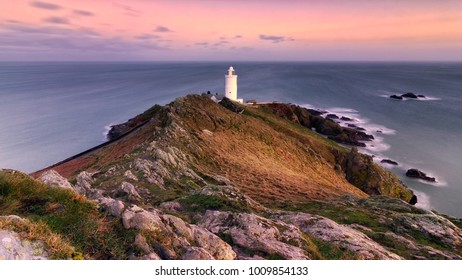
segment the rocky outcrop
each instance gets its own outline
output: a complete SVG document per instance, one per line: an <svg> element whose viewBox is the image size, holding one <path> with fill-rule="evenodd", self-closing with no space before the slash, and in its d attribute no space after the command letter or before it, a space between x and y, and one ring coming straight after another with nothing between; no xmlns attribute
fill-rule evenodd
<svg viewBox="0 0 462 280"><path fill-rule="evenodd" d="M74 190L73 186L69 183L67 179L63 177L57 172L53 170L49 170L41 175L39 178L40 181L51 187L61 188L65 189Z"/></svg>
<svg viewBox="0 0 462 280"><path fill-rule="evenodd" d="M261 105L272 109L273 113L286 119L304 126L310 129L314 129L319 133L328 136L330 139L339 143L355 146L365 147L367 145L362 141L370 141L374 139L373 136L359 130L341 126L331 119L340 119L353 121L351 118L343 117L342 118L334 114L328 114L325 118L316 113L312 114L310 110L295 105L280 103L270 103L270 104Z"/></svg>
<svg viewBox="0 0 462 280"><path fill-rule="evenodd" d="M128 229L149 230L154 231L159 230L164 226L158 212L156 211L148 211L135 205L131 205L125 209L122 215L122 221L125 228Z"/></svg>
<svg viewBox="0 0 462 280"><path fill-rule="evenodd" d="M114 192L114 197L118 198L123 197L127 200L130 201L136 201L141 199L141 197L137 191L135 186L127 182L122 182L122 183L118 189Z"/></svg>
<svg viewBox="0 0 462 280"><path fill-rule="evenodd" d="M408 171L407 169L406 175L407 177L421 179L425 181L432 182L436 182L436 178L427 176L427 174L417 169L409 169Z"/></svg>
<svg viewBox="0 0 462 280"><path fill-rule="evenodd" d="M81 194L89 196L89 197L98 196L92 188L92 184L94 183L93 175L89 172L83 171L77 175L76 180L75 188L78 193Z"/></svg>
<svg viewBox="0 0 462 280"><path fill-rule="evenodd" d="M230 246L217 236L207 230L196 225L189 224L177 217L170 215L162 214L156 210L149 211L133 205L125 210L122 215L122 221L125 228L141 230L153 240L151 245L147 245L146 240L144 236L137 236L135 242L136 246L144 251L145 255L158 251L163 258L172 259L177 259L179 258L188 259L192 257L207 259L234 259L236 255ZM192 246L197 248L191 250Z"/></svg>
<svg viewBox="0 0 462 280"><path fill-rule="evenodd" d="M345 250L349 251L360 259L401 259L401 257L389 251L363 233L359 231L343 225L341 225L329 219L323 217L302 213L298 213L294 214L281 215L279 218L296 226L305 233L329 243L330 244L334 244Z"/></svg>
<svg viewBox="0 0 462 280"><path fill-rule="evenodd" d="M125 208L125 206L123 202L122 201L111 198L106 197L102 197L100 198L99 198L98 202L103 209L104 209L113 216L117 217L121 217L122 213Z"/></svg>
<svg viewBox="0 0 462 280"><path fill-rule="evenodd" d="M143 113L133 118L122 124L112 125L106 136L109 141L117 139L129 133L135 129L145 124L158 112L163 108L159 105L155 105Z"/></svg>
<svg viewBox="0 0 462 280"><path fill-rule="evenodd" d="M208 252L204 249L199 247L189 247L182 257L183 260L214 260L214 257Z"/></svg>
<svg viewBox="0 0 462 280"><path fill-rule="evenodd" d="M236 113L241 113L245 110L242 107L232 102L229 98L225 97L218 103L222 106Z"/></svg>
<svg viewBox="0 0 462 280"><path fill-rule="evenodd" d="M212 232L222 236L235 246L239 253L238 258L252 257L255 255L268 258L297 259L311 259L310 251L302 249L307 246L307 242L299 230L294 226L278 221L273 221L253 214L237 213L214 211L207 211L199 223L200 226L206 228ZM245 248L246 253L238 249Z"/></svg>
<svg viewBox="0 0 462 280"><path fill-rule="evenodd" d="M395 223L400 226L400 230L414 235L419 234L421 238L425 238L436 241L442 246L454 250L460 249L462 245L462 230L447 219L441 216L431 213L423 215L421 214L413 214L409 213L404 215L400 215L394 218Z"/></svg>
<svg viewBox="0 0 462 280"><path fill-rule="evenodd" d="M383 195L397 197L407 202L411 202L415 204L417 202L417 198L410 189L405 186L402 182L398 180L397 176L381 168L374 163L372 157L359 153L356 148L352 148L343 164L347 180L365 192L372 195Z"/></svg>

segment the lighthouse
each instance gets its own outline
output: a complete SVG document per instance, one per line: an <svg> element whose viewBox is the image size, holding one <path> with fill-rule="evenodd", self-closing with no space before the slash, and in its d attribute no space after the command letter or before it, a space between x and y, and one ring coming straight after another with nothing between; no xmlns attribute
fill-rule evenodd
<svg viewBox="0 0 462 280"><path fill-rule="evenodd" d="M231 100L239 102L242 102L242 99L237 100L237 76L233 67L231 65L226 76L225 74L225 96Z"/></svg>

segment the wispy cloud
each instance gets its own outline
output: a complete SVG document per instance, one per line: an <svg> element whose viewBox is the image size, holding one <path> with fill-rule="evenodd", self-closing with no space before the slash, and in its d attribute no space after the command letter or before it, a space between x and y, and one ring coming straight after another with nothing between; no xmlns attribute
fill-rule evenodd
<svg viewBox="0 0 462 280"><path fill-rule="evenodd" d="M237 35L232 38L234 39L240 39L244 37L241 35Z"/></svg>
<svg viewBox="0 0 462 280"><path fill-rule="evenodd" d="M159 39L162 37L158 35L148 34L142 34L140 35L135 37L135 39L142 40L146 40Z"/></svg>
<svg viewBox="0 0 462 280"><path fill-rule="evenodd" d="M272 35L267 35L261 34L260 36L259 34L259 39L265 41L269 41L273 43L279 43L289 41L296 41L291 37L282 36Z"/></svg>
<svg viewBox="0 0 462 280"><path fill-rule="evenodd" d="M124 10L125 14L129 16L135 17L139 17L142 13L141 11L137 10L130 6L118 3L113 4L123 10Z"/></svg>
<svg viewBox="0 0 462 280"><path fill-rule="evenodd" d="M36 8L44 9L49 10L58 10L62 8L62 7L56 4L46 2L38 1L34 1L30 2L30 5Z"/></svg>
<svg viewBox="0 0 462 280"><path fill-rule="evenodd" d="M73 9L73 14L81 16L90 16L88 17L94 16L94 13L89 11L75 9L74 11Z"/></svg>
<svg viewBox="0 0 462 280"><path fill-rule="evenodd" d="M221 39L221 40L213 44L213 46L217 47L225 45L230 43L229 41Z"/></svg>
<svg viewBox="0 0 462 280"><path fill-rule="evenodd" d="M51 17L45 18L43 21L47 23L58 24L66 25L71 23L70 22L68 18L62 17L53 16Z"/></svg>
<svg viewBox="0 0 462 280"><path fill-rule="evenodd" d="M152 31L156 32L161 33L173 32L174 31L169 28L164 26L158 26Z"/></svg>
<svg viewBox="0 0 462 280"><path fill-rule="evenodd" d="M71 28L71 25L35 25L24 23L5 22L0 24L0 49L21 50L25 48L39 52L56 53L57 55L65 53L69 56L73 54L78 55L84 52L105 54L106 53L144 53L154 51L152 50L164 51L169 49L165 42L149 41L137 41L132 39L109 36L104 36L91 28Z"/></svg>

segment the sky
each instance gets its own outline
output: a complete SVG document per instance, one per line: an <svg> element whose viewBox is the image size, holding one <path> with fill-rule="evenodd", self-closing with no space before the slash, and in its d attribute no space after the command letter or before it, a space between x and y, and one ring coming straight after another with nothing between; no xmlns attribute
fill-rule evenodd
<svg viewBox="0 0 462 280"><path fill-rule="evenodd" d="M462 0L256 0L46 0L42 1L20 0L0 0L0 61L16 60L27 61L230 61L462 61Z"/></svg>

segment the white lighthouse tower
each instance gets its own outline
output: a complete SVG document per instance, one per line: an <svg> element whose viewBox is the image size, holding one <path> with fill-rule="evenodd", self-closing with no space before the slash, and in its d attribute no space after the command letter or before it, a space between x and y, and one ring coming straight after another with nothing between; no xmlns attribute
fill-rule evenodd
<svg viewBox="0 0 462 280"><path fill-rule="evenodd" d="M225 96L230 99L230 100L235 101L242 103L244 101L241 99L237 99L237 76L233 67L231 66L228 70L227 76L226 74L225 77Z"/></svg>

